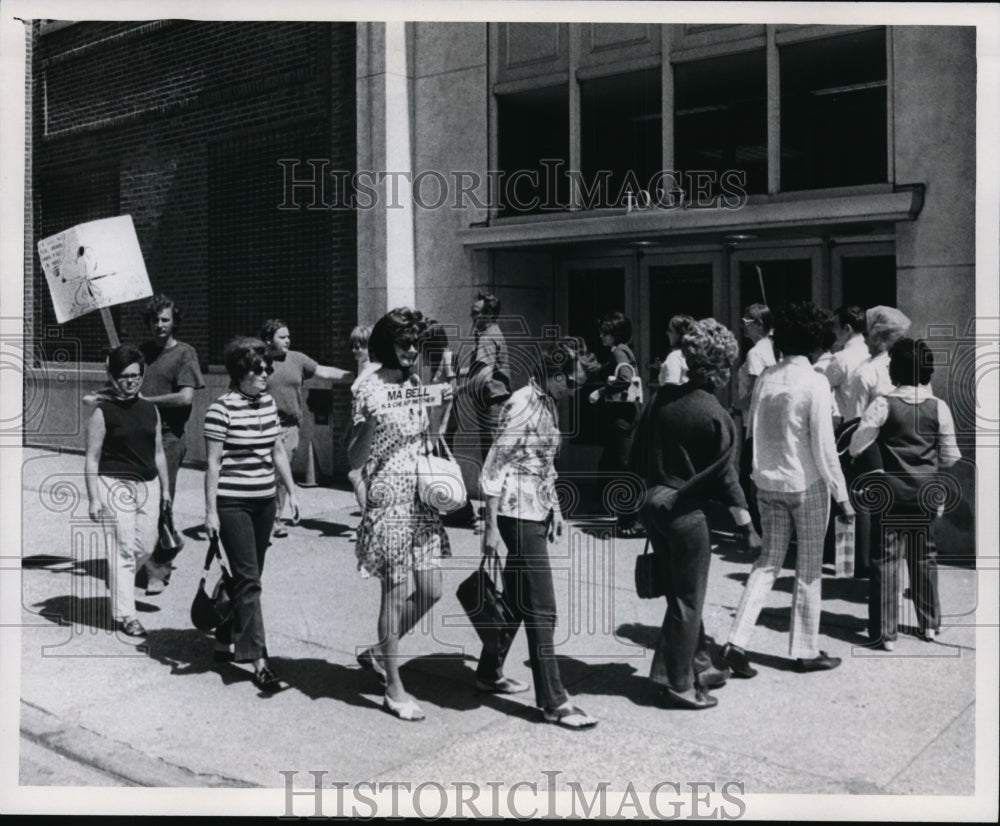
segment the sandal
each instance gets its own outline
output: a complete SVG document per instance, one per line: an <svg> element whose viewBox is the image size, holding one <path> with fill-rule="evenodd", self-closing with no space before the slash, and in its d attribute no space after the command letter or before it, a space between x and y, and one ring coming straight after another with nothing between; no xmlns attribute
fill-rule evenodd
<svg viewBox="0 0 1000 826"><path fill-rule="evenodd" d="M384 668L375 657L373 650L370 648L365 650L360 654L356 656L356 660L363 669L373 671L383 685L387 683L387 676Z"/></svg>
<svg viewBox="0 0 1000 826"><path fill-rule="evenodd" d="M383 709L400 719L406 721L418 722L425 719L425 714L412 698L402 701L396 701L384 694Z"/></svg>
<svg viewBox="0 0 1000 826"><path fill-rule="evenodd" d="M543 718L545 722L552 723L564 728L572 730L581 730L590 729L596 726L598 721L588 715L579 707L567 703L553 710L543 709Z"/></svg>
<svg viewBox="0 0 1000 826"><path fill-rule="evenodd" d="M617 529L617 535L622 538L642 538L646 536L646 530L641 526L636 525L631 527L621 528Z"/></svg>
<svg viewBox="0 0 1000 826"><path fill-rule="evenodd" d="M476 690L481 693L509 695L528 691L531 686L526 683L506 676L496 681L487 681L476 678Z"/></svg>
<svg viewBox="0 0 1000 826"><path fill-rule="evenodd" d="M139 620L134 617L126 618L121 621L121 629L124 634L131 637L142 637L147 635L146 630Z"/></svg>

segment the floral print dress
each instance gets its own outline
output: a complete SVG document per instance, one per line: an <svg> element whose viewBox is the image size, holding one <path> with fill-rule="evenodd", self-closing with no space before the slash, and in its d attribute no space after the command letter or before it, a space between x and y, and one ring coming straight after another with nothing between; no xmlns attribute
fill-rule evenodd
<svg viewBox="0 0 1000 826"><path fill-rule="evenodd" d="M356 544L358 567L363 573L396 584L404 582L411 570L424 570L439 567L439 557L451 555L449 542L438 514L424 504L417 494L416 464L429 424L426 409L421 406L394 406L391 399L402 390L421 386L418 378L412 377L402 384L384 381L376 372L361 380L355 390L351 417L356 425L370 419L372 429L369 457L361 471L367 495Z"/></svg>

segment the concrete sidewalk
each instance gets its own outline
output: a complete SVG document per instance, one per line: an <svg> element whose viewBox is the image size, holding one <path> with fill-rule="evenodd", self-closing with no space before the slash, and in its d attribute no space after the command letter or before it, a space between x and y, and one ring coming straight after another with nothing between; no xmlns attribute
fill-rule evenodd
<svg viewBox="0 0 1000 826"><path fill-rule="evenodd" d="M106 596L101 575L103 551L91 541L81 456L26 449L23 470L22 742L45 746L122 784L173 787L284 787L283 771L294 771L296 784L313 783L308 771L325 771L335 781L544 782L543 772L558 771L557 787L649 789L665 781L739 782L746 793L971 795L975 787L976 571L943 566L940 579L946 628L934 645L903 635L893 655L857 647L864 641L867 581L825 579L822 647L845 662L834 672L800 675L786 657L792 572L780 578L751 645L760 674L751 681L732 680L717 692L719 707L701 713L658 708L647 696L645 679L665 602L638 600L632 589L632 567L643 540L609 540L607 520L578 521L552 552L560 620L557 638L565 684L580 706L602 721L596 729L578 734L540 723L531 692L510 698L480 697L472 689L479 644L454 595L456 586L479 561L479 537L467 529L449 529L454 556L444 562L444 596L427 622L402 642L405 682L428 715L418 726L383 713L378 681L355 664L355 652L375 641L379 585L357 573L350 531L359 520L352 492L325 488L301 489L302 522L268 550L263 602L272 663L291 689L269 697L259 695L244 670L213 662L210 639L190 626L188 615L207 545L193 530L203 518L202 472L182 469L175 504L175 523L189 534L170 587L158 597L139 597L141 619L149 631L145 650L105 629ZM708 635L723 640L738 603L750 561L722 545L713 556L705 618ZM87 783L72 772L36 771L27 746L20 769L22 785ZM523 632L508 661L508 675L531 682Z"/></svg>

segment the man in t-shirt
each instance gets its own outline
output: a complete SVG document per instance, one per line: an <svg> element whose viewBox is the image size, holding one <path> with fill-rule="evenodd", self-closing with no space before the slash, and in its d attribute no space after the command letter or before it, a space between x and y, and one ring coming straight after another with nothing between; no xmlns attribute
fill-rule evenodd
<svg viewBox="0 0 1000 826"><path fill-rule="evenodd" d="M176 339L175 334L181 323L181 311L175 302L162 293L149 300L143 316L153 338L139 346L146 363L141 396L155 404L160 413L162 442L167 465L170 496L174 499L178 471L186 454L185 427L192 411L195 390L205 387L195 348ZM177 550L168 552L158 547L147 565L148 578L147 593L153 594L161 592L169 580L172 560Z"/></svg>
<svg viewBox="0 0 1000 826"><path fill-rule="evenodd" d="M355 378L355 374L337 367L321 365L304 353L290 350L291 339L288 325L282 319L268 319L262 326L260 337L268 347L268 354L272 360L274 371L268 379L268 391L277 407L281 438L290 466L299 443L299 429L302 418L302 388L304 381L314 377L326 380L349 382ZM298 521L295 512L286 515L288 492L279 480L277 488L277 508L273 535L279 539L288 535L286 523L289 519L293 522Z"/></svg>

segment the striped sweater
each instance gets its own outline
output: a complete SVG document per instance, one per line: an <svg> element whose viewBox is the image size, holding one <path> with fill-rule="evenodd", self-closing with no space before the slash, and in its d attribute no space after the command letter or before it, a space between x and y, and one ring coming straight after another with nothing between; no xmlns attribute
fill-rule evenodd
<svg viewBox="0 0 1000 826"><path fill-rule="evenodd" d="M272 397L266 391L255 401L233 389L218 398L208 409L204 425L204 433L206 440L223 442L223 448L218 493L219 497L248 498L268 498L276 495L275 472L272 454L273 446L280 432L276 406Z"/></svg>

